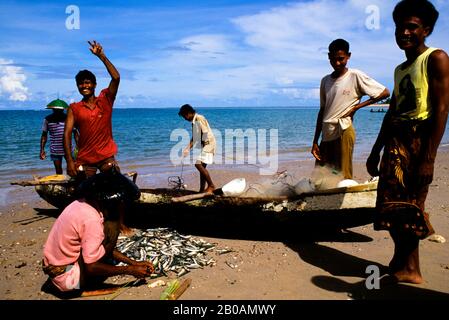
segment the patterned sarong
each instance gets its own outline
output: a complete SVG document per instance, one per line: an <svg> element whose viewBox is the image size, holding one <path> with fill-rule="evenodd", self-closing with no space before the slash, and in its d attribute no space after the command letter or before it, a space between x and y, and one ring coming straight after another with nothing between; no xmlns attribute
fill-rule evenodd
<svg viewBox="0 0 449 320"><path fill-rule="evenodd" d="M386 143L384 147L384 152L380 166L380 175L377 193L377 212L374 224L374 230L387 230L414 234L418 239L423 239L435 232L430 222L428 213L424 212L424 205L430 185L417 185L417 175L423 152L424 144L428 139L430 132L430 121L426 121L402 122L390 121L386 135Z"/></svg>

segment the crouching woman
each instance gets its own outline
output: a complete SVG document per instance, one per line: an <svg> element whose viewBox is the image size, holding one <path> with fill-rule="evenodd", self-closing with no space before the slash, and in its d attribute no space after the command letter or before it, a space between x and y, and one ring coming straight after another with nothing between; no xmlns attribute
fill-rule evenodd
<svg viewBox="0 0 449 320"><path fill-rule="evenodd" d="M132 260L115 249L116 242L120 231L121 214L126 210L126 203L139 198L140 192L136 185L120 173L114 171L110 173L100 173L83 182L78 189L78 199L68 205L54 223L44 247L43 270L49 277L53 285L61 292L67 292L80 291L87 288L92 289L107 278L112 276L125 274L140 278L150 276L154 271L153 265L149 262L140 262ZM117 266L111 263L113 261L128 264L125 266Z"/></svg>

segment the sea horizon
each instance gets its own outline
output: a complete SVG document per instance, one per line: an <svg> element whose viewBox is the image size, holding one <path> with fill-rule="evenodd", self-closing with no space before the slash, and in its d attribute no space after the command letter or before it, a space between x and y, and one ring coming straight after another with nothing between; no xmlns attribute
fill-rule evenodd
<svg viewBox="0 0 449 320"><path fill-rule="evenodd" d="M277 167L286 162L309 160L314 161L310 153L318 111L316 107L280 107L259 108L251 107L242 108L218 107L197 108L197 112L204 115L208 120L212 129L222 136L223 144L218 146L216 160L221 159L222 164L213 164L209 168L224 170L228 169L250 170L256 165L264 167L260 154L269 150L278 150ZM115 108L112 117L114 139L118 147L117 159L121 167L138 171L140 176L146 176L145 186L165 186L168 176L178 175L180 171L180 164L173 161L174 149L188 143L191 132L191 124L178 116L176 108ZM10 186L11 181L32 179L33 175L43 176L55 174L53 164L49 158L49 140L46 147L48 159L39 160L40 140L43 119L51 110L14 110L8 111L0 110L0 149L0 193L5 194L17 186ZM357 135L353 161L365 161L378 134L384 115L380 112L370 112L370 106L358 111L355 116L354 125ZM231 143L236 148L240 145L244 150L243 160L233 154L226 154L225 140L228 131L237 132L237 130L265 137L263 146L258 145L256 153L252 153L247 140L236 140ZM193 165L184 165L184 173L195 173ZM443 145L449 143L448 127L441 143ZM272 136L277 139L277 145L270 145ZM273 169L276 169L275 163L269 163ZM63 166L65 174L66 165L64 160Z"/></svg>

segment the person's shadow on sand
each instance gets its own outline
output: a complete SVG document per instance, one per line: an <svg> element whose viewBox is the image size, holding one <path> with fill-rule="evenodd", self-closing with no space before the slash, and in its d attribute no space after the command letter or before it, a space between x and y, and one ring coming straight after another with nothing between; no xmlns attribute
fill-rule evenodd
<svg viewBox="0 0 449 320"><path fill-rule="evenodd" d="M382 274L386 273L387 269L386 267L376 262L363 259L342 252L336 249L315 243L286 243L287 246L298 253L299 257L304 261L310 264L318 267L336 276L345 276L366 278L369 274L366 273L367 267L371 265L377 266ZM349 231L347 237L347 242L357 242L356 238L360 238L358 242L362 242L364 238L372 239L371 238Z"/></svg>
<svg viewBox="0 0 449 320"><path fill-rule="evenodd" d="M379 289L368 289L366 285L365 280L352 284L338 278L329 276L314 276L311 280L316 286L329 291L340 292L347 292L349 297L355 300L404 300L408 299L425 300L449 300L449 294L419 287L414 285L410 285L398 283L392 284L393 283L384 284L380 283Z"/></svg>
<svg viewBox="0 0 449 320"><path fill-rule="evenodd" d="M286 243L292 250L296 251L301 259L310 264L319 267L334 276L316 276L312 277L311 282L318 287L329 291L340 292L347 292L349 297L355 300L360 300L365 299L369 300L396 299L417 299L436 300L449 299L449 294L431 290L412 285L396 283L387 275L388 268L376 262L357 257L323 245L314 243ZM380 272L379 289L369 289L366 284L367 278L373 274L366 270L368 266L377 266ZM338 278L339 277L358 277L363 279L362 281L352 284Z"/></svg>
<svg viewBox="0 0 449 320"><path fill-rule="evenodd" d="M13 221L14 224L19 224L24 226L36 222L50 218L57 218L60 214L62 211L59 209L46 209L34 208L34 209L37 213L37 215L32 217Z"/></svg>

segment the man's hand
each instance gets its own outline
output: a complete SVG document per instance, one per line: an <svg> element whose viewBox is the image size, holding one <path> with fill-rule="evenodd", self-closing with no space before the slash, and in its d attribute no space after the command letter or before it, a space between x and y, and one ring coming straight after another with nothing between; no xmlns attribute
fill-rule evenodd
<svg viewBox="0 0 449 320"><path fill-rule="evenodd" d="M120 75L118 71L115 67L109 60L106 56L103 49L101 45L94 40L92 42L88 41L90 46L90 51L100 59L104 64L107 70L111 77L110 83L108 87L111 99L114 100L117 94L120 81Z"/></svg>
<svg viewBox="0 0 449 320"><path fill-rule="evenodd" d="M316 160L321 161L322 159L320 154L320 150L318 144L314 143L312 147L312 148L311 152L313 156L314 156Z"/></svg>
<svg viewBox="0 0 449 320"><path fill-rule="evenodd" d="M352 120L357 109L357 106L359 105L356 105L343 115L342 114L342 118L350 117Z"/></svg>
<svg viewBox="0 0 449 320"><path fill-rule="evenodd" d="M77 175L77 171L75 165L76 164L72 161L68 161L70 162L67 162L67 174L72 177L76 177Z"/></svg>
<svg viewBox="0 0 449 320"><path fill-rule="evenodd" d="M380 173L378 167L380 160L380 155L377 153L371 153L368 158L366 162L366 167L369 174L373 177L379 176Z"/></svg>
<svg viewBox="0 0 449 320"><path fill-rule="evenodd" d="M94 40L93 39L93 43L89 41L88 42L91 47L90 50L92 53L98 57L99 57L104 55L104 52L102 46Z"/></svg>
<svg viewBox="0 0 449 320"><path fill-rule="evenodd" d="M189 147L186 147L183 151L182 155L183 157L187 157L189 155L190 149Z"/></svg>
<svg viewBox="0 0 449 320"><path fill-rule="evenodd" d="M43 160L46 158L46 153L43 149L40 153L40 159Z"/></svg>

